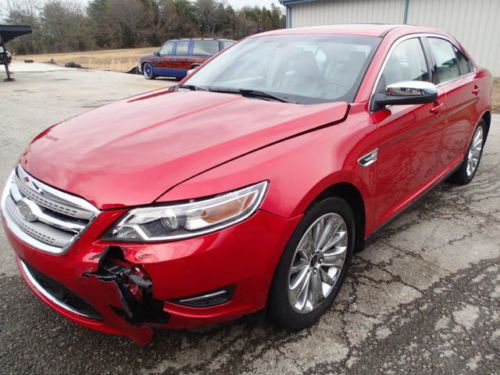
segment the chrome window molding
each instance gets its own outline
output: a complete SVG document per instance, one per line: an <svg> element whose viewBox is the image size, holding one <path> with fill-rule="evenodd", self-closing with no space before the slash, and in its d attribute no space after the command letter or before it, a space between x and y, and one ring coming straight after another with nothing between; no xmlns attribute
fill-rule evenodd
<svg viewBox="0 0 500 375"><path fill-rule="evenodd" d="M463 54L469 61L471 63L472 71L468 73L447 81L438 83L435 87L440 87L449 83L476 73L477 69L476 67L468 55L463 51L461 47L457 45L455 41L448 37L444 35L429 33L417 33L413 34L409 34L402 36L395 41L391 46L385 57L381 67L378 71L374 86L373 85L368 103L369 112L375 112L371 110L372 106L372 102L382 74L386 66L388 60L391 54L398 45L403 42L410 39L417 38L427 37L438 38L443 39L449 42Z"/></svg>
<svg viewBox="0 0 500 375"><path fill-rule="evenodd" d="M31 176L22 167L17 166L10 176L7 182L1 198L1 211L7 226L20 240L38 250L57 255L64 254L80 237L100 213L98 209L83 199L49 186Z"/></svg>

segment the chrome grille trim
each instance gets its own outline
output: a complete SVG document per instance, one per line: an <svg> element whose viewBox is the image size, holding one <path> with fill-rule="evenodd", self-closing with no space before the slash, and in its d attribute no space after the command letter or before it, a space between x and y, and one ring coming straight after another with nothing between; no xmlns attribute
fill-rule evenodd
<svg viewBox="0 0 500 375"><path fill-rule="evenodd" d="M39 250L53 254L64 254L85 230L100 212L99 210L83 199L58 190L49 186L34 178L18 166L12 173L3 192L1 202L1 210L8 227L20 240ZM29 212L26 218L26 211L22 212L22 205Z"/></svg>
<svg viewBox="0 0 500 375"><path fill-rule="evenodd" d="M12 198L8 196L6 202L6 212L13 221L13 222L19 226L22 231L40 241L46 244L60 248L64 247L69 242L73 239L73 235L55 229L43 223L37 221L35 222L31 222L25 221L17 209L16 204Z"/></svg>
<svg viewBox="0 0 500 375"><path fill-rule="evenodd" d="M17 167L15 175L15 182L20 192L34 202L41 206L64 215L76 218L89 220L99 212L96 208L86 201L82 199L55 189L35 179L25 172L21 167ZM28 184L22 183L27 177L31 183Z"/></svg>

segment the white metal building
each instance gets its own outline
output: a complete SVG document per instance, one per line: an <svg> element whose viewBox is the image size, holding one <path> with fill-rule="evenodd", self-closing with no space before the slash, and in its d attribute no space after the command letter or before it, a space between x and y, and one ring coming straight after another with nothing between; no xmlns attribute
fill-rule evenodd
<svg viewBox="0 0 500 375"><path fill-rule="evenodd" d="M286 7L287 27L297 27L345 23L391 23L400 24L405 23L435 27L448 32L457 38L469 52L478 64L489 69L494 76L500 76L500 0L279 0Z"/></svg>

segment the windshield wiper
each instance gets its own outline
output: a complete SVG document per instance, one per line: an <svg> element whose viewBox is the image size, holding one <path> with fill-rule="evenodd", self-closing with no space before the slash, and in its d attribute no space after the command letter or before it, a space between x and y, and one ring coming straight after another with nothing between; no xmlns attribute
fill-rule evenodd
<svg viewBox="0 0 500 375"><path fill-rule="evenodd" d="M194 85L186 84L182 84L184 85L180 85L176 86L179 88L186 89L193 91L207 91L207 89L206 88Z"/></svg>
<svg viewBox="0 0 500 375"><path fill-rule="evenodd" d="M245 97L261 98L261 99L277 101L285 103L289 103L291 101L282 97L263 91L251 89L238 89L218 87L207 87L208 91L214 92L234 94L240 94Z"/></svg>
<svg viewBox="0 0 500 375"><path fill-rule="evenodd" d="M250 89L240 89L239 91L243 96L248 97L260 98L277 101L285 103L289 103L290 101L280 96L263 91Z"/></svg>
<svg viewBox="0 0 500 375"><path fill-rule="evenodd" d="M241 94L240 90L236 89L229 88L217 87L210 86L206 88L208 89L207 90L211 92L225 93L234 94Z"/></svg>

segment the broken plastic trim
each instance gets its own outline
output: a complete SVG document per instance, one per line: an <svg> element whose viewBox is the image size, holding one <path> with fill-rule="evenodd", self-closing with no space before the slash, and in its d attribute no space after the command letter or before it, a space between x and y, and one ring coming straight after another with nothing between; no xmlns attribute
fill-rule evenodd
<svg viewBox="0 0 500 375"><path fill-rule="evenodd" d="M128 322L134 325L147 324L166 324L170 317L167 313L163 311L163 305L162 301L154 299L152 295L152 283L146 273L141 268L130 263L124 259L122 248L111 246L106 249L100 258L98 268L96 272L88 272L83 275L85 277L93 277L105 282L113 282L117 285L122 303L122 307L110 306L114 311Z"/></svg>

